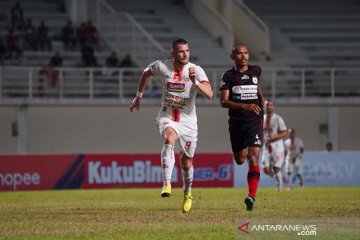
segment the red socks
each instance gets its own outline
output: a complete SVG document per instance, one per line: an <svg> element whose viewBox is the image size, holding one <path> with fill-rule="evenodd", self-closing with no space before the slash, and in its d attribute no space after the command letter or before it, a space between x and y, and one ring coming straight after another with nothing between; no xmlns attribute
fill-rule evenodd
<svg viewBox="0 0 360 240"><path fill-rule="evenodd" d="M256 194L260 177L260 170L259 166L249 166L248 175L247 174L248 188L249 193L248 195L254 199L256 198Z"/></svg>

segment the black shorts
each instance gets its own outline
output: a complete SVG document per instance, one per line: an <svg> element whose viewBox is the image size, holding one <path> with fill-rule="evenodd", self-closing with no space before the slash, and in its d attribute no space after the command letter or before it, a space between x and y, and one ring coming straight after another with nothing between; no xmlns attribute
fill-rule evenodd
<svg viewBox="0 0 360 240"><path fill-rule="evenodd" d="M263 141L263 126L262 122L245 122L237 120L231 119L230 118L228 122L229 124L229 130L232 149L233 153L239 152L241 150L248 147L259 147L261 148Z"/></svg>

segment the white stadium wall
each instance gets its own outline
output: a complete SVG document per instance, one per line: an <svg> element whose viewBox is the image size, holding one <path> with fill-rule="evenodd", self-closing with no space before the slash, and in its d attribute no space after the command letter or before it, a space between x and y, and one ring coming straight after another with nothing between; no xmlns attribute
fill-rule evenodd
<svg viewBox="0 0 360 240"><path fill-rule="evenodd" d="M17 108L1 106L0 111L0 129L1 133L0 144L0 154L14 154L18 152L31 154L76 153L156 153L160 151L162 142L155 124L155 118L160 106L144 106L140 111L130 114L127 106L29 106L24 111L26 125L23 129L26 133L18 133L18 137L12 135L12 123L17 121ZM328 137L327 133L321 132L321 126L328 126L328 106L277 106L276 111L283 116L288 127L296 128L299 136L304 140L306 150L313 151L323 150ZM227 127L227 111L217 106L198 106L199 128L199 135L198 152L208 153L231 152ZM360 112L358 106L338 106L338 127L336 131L338 136L338 149L343 151L350 150L354 151L360 150L360 131L358 127L360 120ZM18 151L19 144L23 151Z"/></svg>

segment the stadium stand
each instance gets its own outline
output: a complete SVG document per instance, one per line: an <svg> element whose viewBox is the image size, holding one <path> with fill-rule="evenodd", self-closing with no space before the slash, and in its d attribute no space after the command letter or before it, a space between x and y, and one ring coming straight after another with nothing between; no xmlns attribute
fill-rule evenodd
<svg viewBox="0 0 360 240"><path fill-rule="evenodd" d="M273 56L284 59L290 66L295 67L360 67L360 2L356 0L346 0L342 1L332 0L294 0L290 1L282 0L275 0L271 1L261 0L243 0L268 26L270 30L272 46L271 47Z"/></svg>
<svg viewBox="0 0 360 240"><path fill-rule="evenodd" d="M159 42L166 52L168 54L171 42L175 39L180 37L185 39L190 43L191 47L192 57L191 61L201 63L202 66L207 67L221 67L228 66L229 62L225 60L229 59L227 50L225 50L217 40L212 38L209 33L205 31L193 17L185 9L181 1L153 0L155 1L139 0L138 1L126 0L119 1L113 0L109 0L110 5L117 11L125 11L132 15L137 22L141 24L142 27L152 35L157 42Z"/></svg>
<svg viewBox="0 0 360 240"><path fill-rule="evenodd" d="M23 45L23 53L21 58L18 62L7 58L3 65L39 66L47 65L51 57L55 51L60 51L63 61L63 66L82 66L81 55L79 46L73 51L64 48L64 45L61 40L61 31L69 17L65 11L65 7L63 1L49 0L36 0L32 1L19 1L24 13L24 20L31 19L34 27L37 28L42 20L44 20L49 28L49 35L52 46L52 51L35 51ZM0 33L3 38L6 35L7 29L11 28L10 19L10 13L15 1L0 1L1 14L0 23L1 31ZM99 63L103 64L110 51L109 47L105 43L101 41L100 46L95 53ZM73 26L78 27L79 23Z"/></svg>
<svg viewBox="0 0 360 240"><path fill-rule="evenodd" d="M360 81L358 81L358 70L349 67L359 66L359 41L355 41L359 29L356 1L350 0L339 2L332 0L326 5L324 0L317 1L309 8L302 5L311 2L296 0L290 4L281 0L275 0L270 4L263 0L244 1L269 25L271 37L271 59L282 58L288 66L279 66L268 68L263 66L263 86L266 97L277 98L297 98L302 101L307 97L356 97L360 95ZM93 6L93 14L88 13L88 18L93 20L100 32L100 47L94 52L100 67L104 66L106 57L115 50L121 60L124 55L130 54L136 66L144 67L155 59L168 57L171 40L182 37L188 40L191 46L193 62L201 64L207 72L217 93L217 82L222 72L232 64L228 56L228 51L223 48L219 42L208 34L183 5L183 1L174 0L136 1L95 0L87 2ZM136 91L139 69L115 69L97 68L85 69L81 59L80 47L74 50L66 49L59 36L63 27L69 18L62 1L48 0L35 0L30 2L20 1L25 17L33 20L34 26L38 26L41 20L45 20L50 29L53 49L49 51L33 51L25 48L20 61L6 61L0 75L1 98L37 97L74 98L114 98L122 100L125 96L131 98ZM0 23L3 36L9 23L9 12L15 1L0 1L1 13ZM55 51L59 51L63 60L62 69L58 72L41 70L41 67L48 64ZM346 40L338 42L333 40L342 37ZM155 81L151 81L149 88L155 88L159 86L151 86ZM322 36L328 36L320 41L316 40ZM80 23L75 21L74 26L78 27ZM332 67L342 67L337 69Z"/></svg>

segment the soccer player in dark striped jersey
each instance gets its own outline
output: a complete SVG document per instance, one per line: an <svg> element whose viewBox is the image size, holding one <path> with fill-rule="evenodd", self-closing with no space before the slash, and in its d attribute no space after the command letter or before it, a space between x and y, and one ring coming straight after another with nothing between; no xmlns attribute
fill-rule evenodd
<svg viewBox="0 0 360 240"><path fill-rule="evenodd" d="M263 109L264 99L260 85L261 68L258 66L248 65L249 55L248 49L245 45L240 44L233 46L231 57L235 64L235 66L223 73L220 83L220 87L221 95L220 99L222 108L228 108L229 122L228 120L231 145L234 158L237 164L241 166L247 159L249 167L247 179L248 183L248 195L245 199L246 207L248 211L252 211L254 207L257 189L260 177L259 158L259 154L261 149L263 138Z"/></svg>

